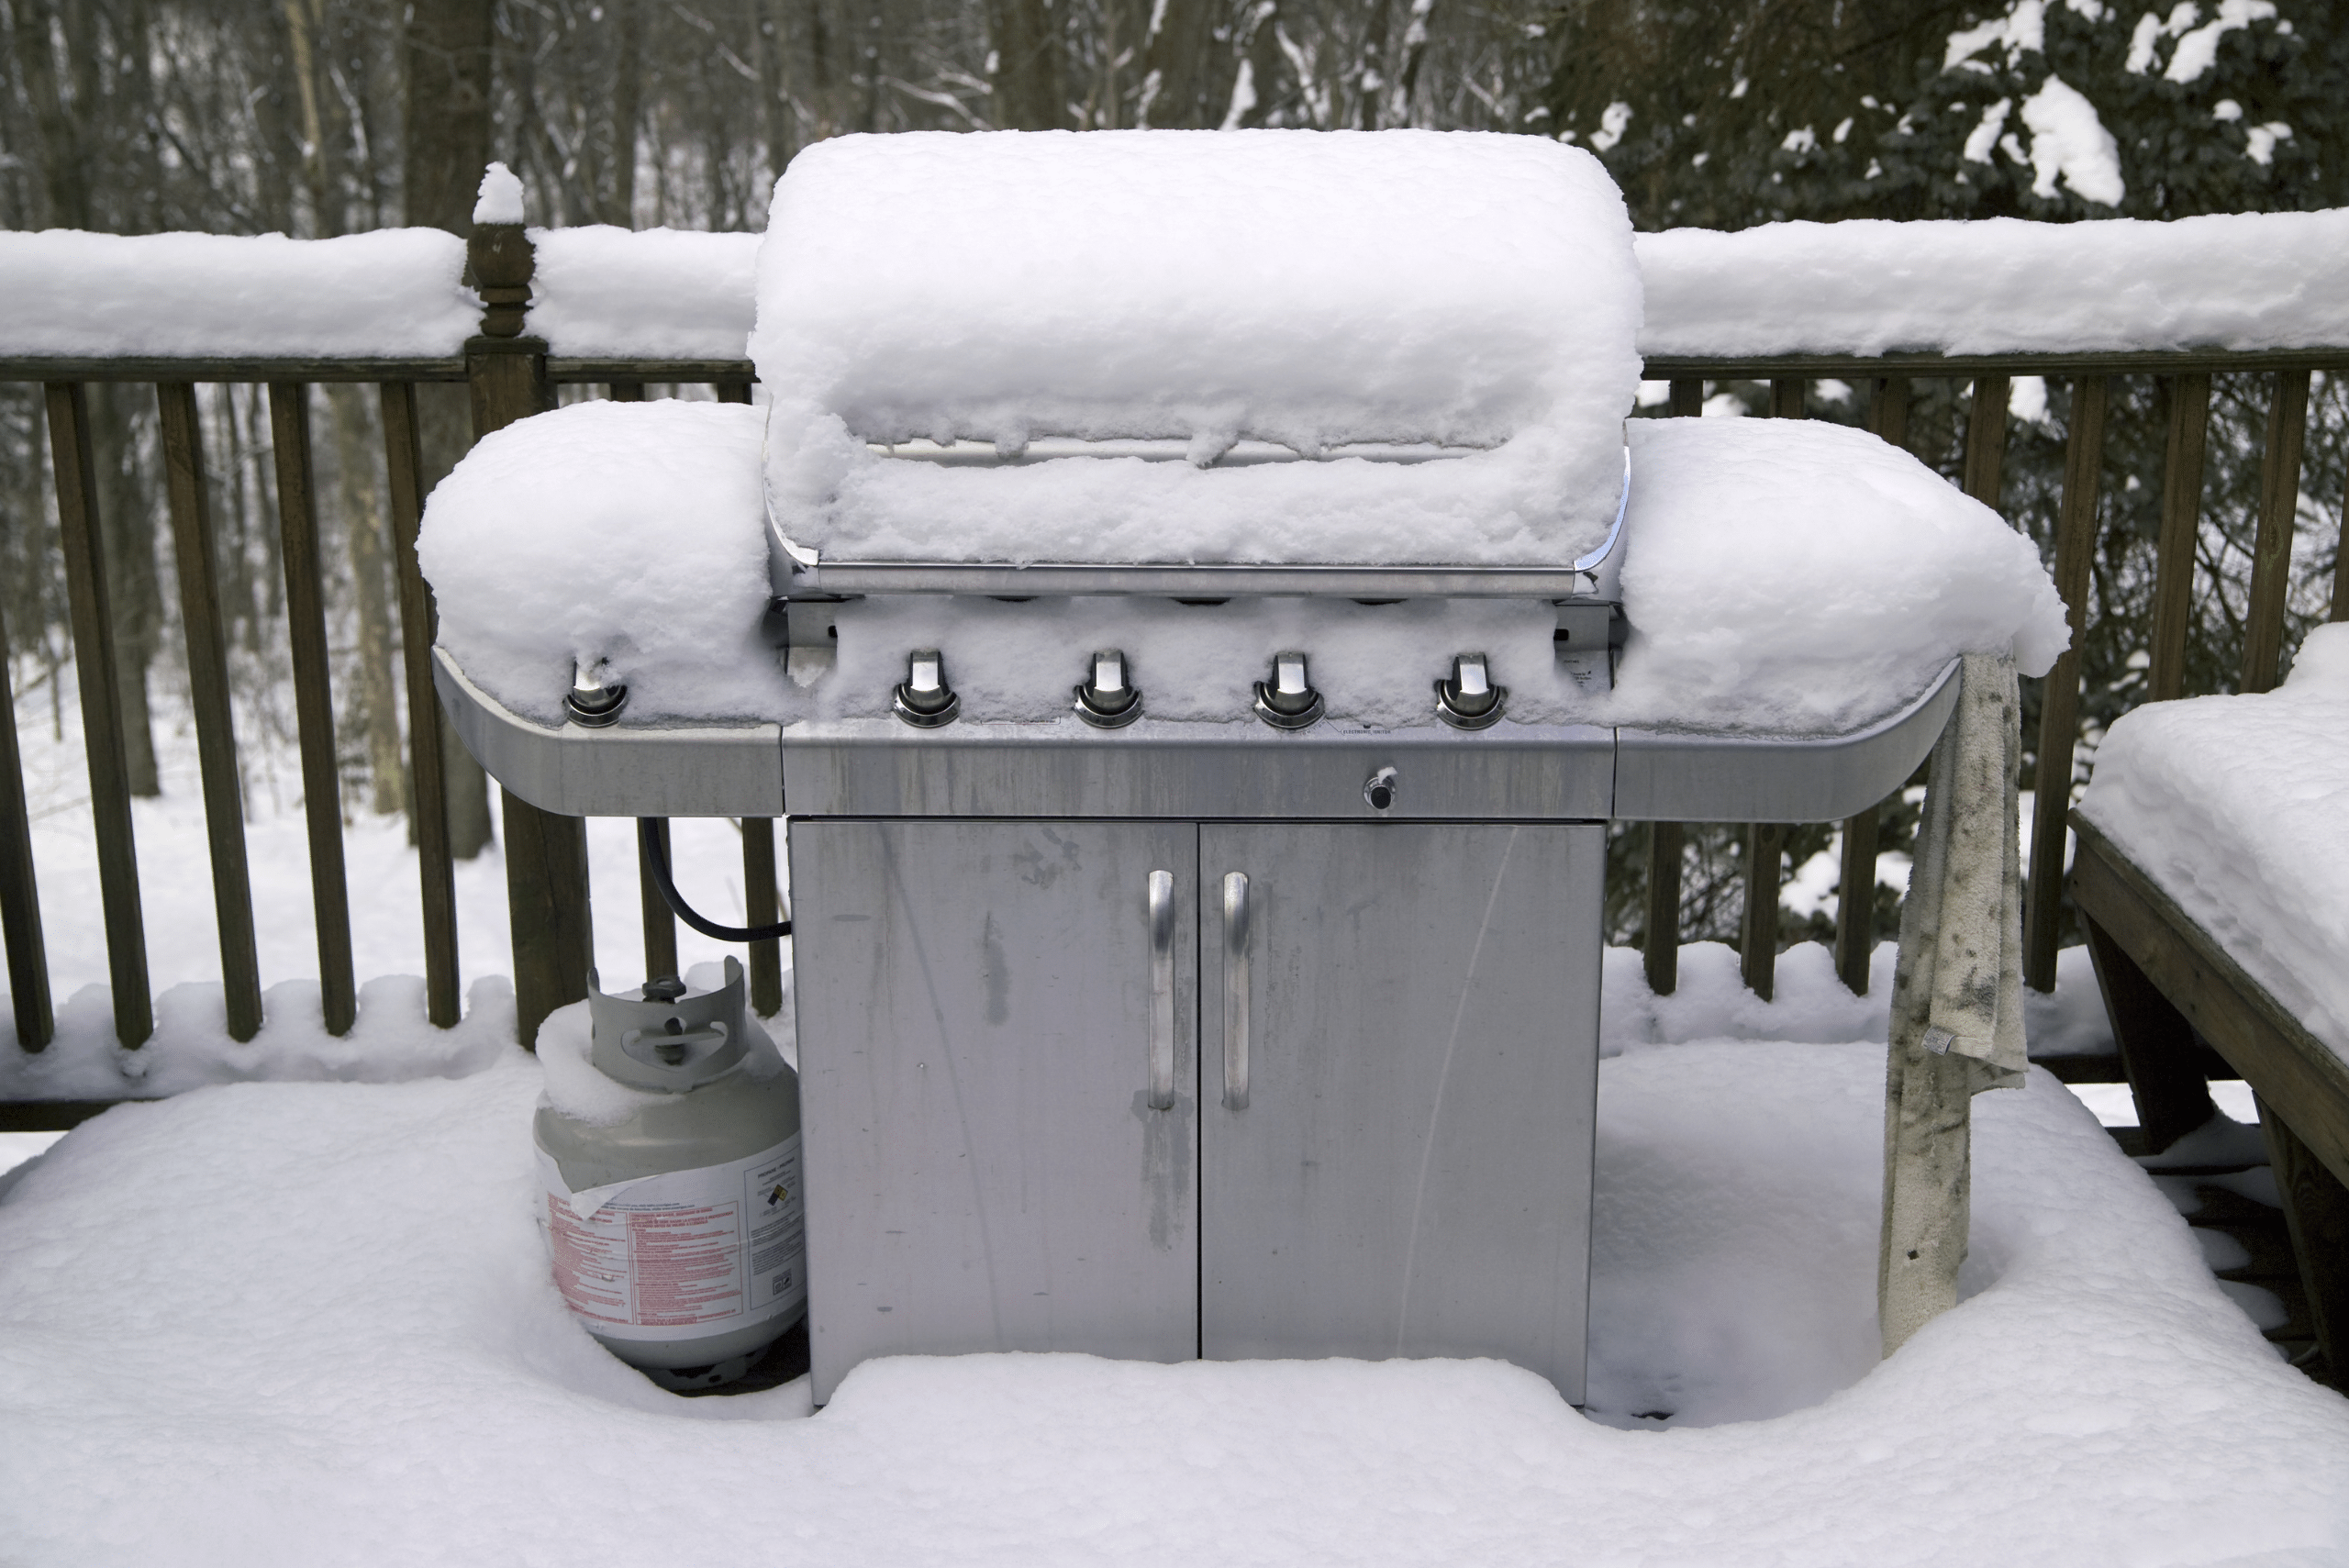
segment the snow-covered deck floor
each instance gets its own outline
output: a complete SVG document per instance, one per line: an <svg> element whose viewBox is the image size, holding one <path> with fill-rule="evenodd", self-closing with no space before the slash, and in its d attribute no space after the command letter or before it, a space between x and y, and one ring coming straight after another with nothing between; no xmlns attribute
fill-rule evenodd
<svg viewBox="0 0 2349 1568"><path fill-rule="evenodd" d="M536 1229L528 1128L539 1069L516 1051L473 1076L390 1084L246 1083L117 1109L70 1135L0 1198L0 1523L11 1562L50 1562L984 1563L1794 1563L2331 1564L2349 1556L2349 1403L2284 1366L2213 1282L2183 1220L2077 1102L2049 1076L1976 1099L1976 1212L1965 1303L1879 1365L1873 1320L1883 1047L1720 1041L1632 1047L1603 1064L1589 1416L1531 1375L1495 1362L1122 1364L1076 1357L995 1356L868 1363L811 1420L804 1383L732 1399L670 1397L600 1351L564 1316Z"/></svg>

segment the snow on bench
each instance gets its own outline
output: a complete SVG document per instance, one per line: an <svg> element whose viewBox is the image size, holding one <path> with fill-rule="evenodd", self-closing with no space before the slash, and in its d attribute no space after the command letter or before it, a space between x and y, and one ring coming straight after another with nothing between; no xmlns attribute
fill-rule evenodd
<svg viewBox="0 0 2349 1568"><path fill-rule="evenodd" d="M2100 744L2080 812L2316 1038L2349 1058L2349 624L2317 628L2308 637L2283 687L2265 694L2203 697L2141 706L2116 721Z"/></svg>

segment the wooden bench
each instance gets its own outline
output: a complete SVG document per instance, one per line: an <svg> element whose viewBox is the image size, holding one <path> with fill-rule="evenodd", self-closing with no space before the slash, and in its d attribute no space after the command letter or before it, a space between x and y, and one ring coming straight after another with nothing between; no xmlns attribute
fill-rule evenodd
<svg viewBox="0 0 2349 1568"><path fill-rule="evenodd" d="M2337 1387L2349 1373L2349 1061L2319 1040L2095 827L2073 812L2077 849L2068 884L2083 925L2148 1149L2157 1152L2214 1115L2201 1040L2252 1086L2320 1351Z"/></svg>

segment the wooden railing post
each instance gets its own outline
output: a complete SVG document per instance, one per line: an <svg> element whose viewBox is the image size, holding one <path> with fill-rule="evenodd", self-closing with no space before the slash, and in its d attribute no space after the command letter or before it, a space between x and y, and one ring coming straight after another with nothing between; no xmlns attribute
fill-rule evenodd
<svg viewBox="0 0 2349 1568"><path fill-rule="evenodd" d="M2207 434L2210 384L2209 373L2196 372L2167 378L2170 398L2152 637L2149 701L2169 700L2182 695Z"/></svg>
<svg viewBox="0 0 2349 1568"><path fill-rule="evenodd" d="M443 737L432 672L431 647L437 636L437 613L431 594L420 573L416 546L420 523L423 462L416 392L412 382L385 382L379 388L386 450L388 487L402 623L402 647L409 734L411 784L410 809L418 848L419 886L425 951L428 1018L437 1028L451 1028L461 1018L460 979L447 781L441 747Z"/></svg>
<svg viewBox="0 0 2349 1568"><path fill-rule="evenodd" d="M2275 686L2281 660L2285 604L2299 495L2310 371L2301 368L2276 373L2263 457L2260 500L2240 685L2244 693L2266 692Z"/></svg>
<svg viewBox="0 0 2349 1568"><path fill-rule="evenodd" d="M2074 381L2054 569L2055 584L2066 608L2071 640L2043 683L2034 789L2034 811L2027 884L2023 969L2026 985L2045 994L2054 990L2072 772L2081 687L2081 650L2087 620L2110 378L2087 374Z"/></svg>
<svg viewBox="0 0 2349 1568"><path fill-rule="evenodd" d="M236 1041L250 1040L263 1019L228 668L195 387L186 381L157 384L163 460L206 824L228 1032Z"/></svg>
<svg viewBox="0 0 2349 1568"><path fill-rule="evenodd" d="M20 755L17 737L5 620L0 620L0 947L5 947L15 1033L19 1049L31 1053L44 1049L53 1036L53 1016Z"/></svg>
<svg viewBox="0 0 2349 1568"><path fill-rule="evenodd" d="M309 384L298 382L271 382L269 400L305 805L324 1022L329 1035L344 1035L355 1021L355 988L340 793L340 770L333 716L309 427Z"/></svg>
<svg viewBox="0 0 2349 1568"><path fill-rule="evenodd" d="M584 820L544 812L501 787L506 862L517 1005L517 1039L532 1049L540 1025L556 1008L584 998L593 950ZM467 341L466 357L477 439L551 406L544 340L522 336L534 264L532 248L520 224L475 224L467 250L476 285L484 302L482 335Z"/></svg>
<svg viewBox="0 0 2349 1568"><path fill-rule="evenodd" d="M46 402L88 768L116 1032L121 1045L136 1048L152 1036L153 1021L113 635L113 618L104 546L95 509L95 469L86 388L81 382L47 383Z"/></svg>

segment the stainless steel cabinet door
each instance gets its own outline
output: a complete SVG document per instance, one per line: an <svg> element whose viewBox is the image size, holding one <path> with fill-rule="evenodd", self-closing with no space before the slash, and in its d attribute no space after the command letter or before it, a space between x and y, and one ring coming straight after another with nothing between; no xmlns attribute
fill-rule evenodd
<svg viewBox="0 0 2349 1568"><path fill-rule="evenodd" d="M796 821L790 840L806 1158L813 1373L819 1402L860 1360L897 1351L1080 1351L1129 1359L1183 1360L1197 1355L1197 827L1187 823L1014 823L895 819Z"/></svg>
<svg viewBox="0 0 2349 1568"><path fill-rule="evenodd" d="M1573 1402L1583 1398L1604 828L1587 825L1205 826L1202 829L1202 1345L1207 1357L1492 1355L1544 1373Z"/></svg>

